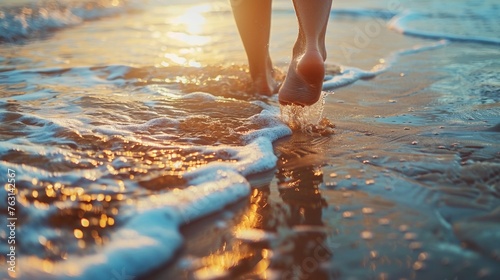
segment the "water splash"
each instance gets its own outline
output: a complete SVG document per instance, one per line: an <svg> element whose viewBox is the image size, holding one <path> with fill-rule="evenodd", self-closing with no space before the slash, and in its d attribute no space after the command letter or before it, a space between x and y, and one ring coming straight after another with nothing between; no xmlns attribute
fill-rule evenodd
<svg viewBox="0 0 500 280"><path fill-rule="evenodd" d="M280 105L281 120L289 126L293 131L301 131L310 134L330 135L334 133L333 129L335 125L325 117L323 117L323 113L326 96L334 93L322 91L319 101L310 106L286 105Z"/></svg>

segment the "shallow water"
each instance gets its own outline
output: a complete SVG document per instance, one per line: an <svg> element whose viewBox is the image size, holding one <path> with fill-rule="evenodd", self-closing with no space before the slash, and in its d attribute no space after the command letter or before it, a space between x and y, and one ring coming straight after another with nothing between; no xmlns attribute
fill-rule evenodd
<svg viewBox="0 0 500 280"><path fill-rule="evenodd" d="M324 89L331 92L319 110L306 117L278 106L277 98L251 95L245 57L228 4L224 0L210 3L171 1L166 5L160 1L4 2L0 8L0 119L0 173L16 175L16 272L8 271L8 228L1 229L2 277L37 278L114 279L140 277L147 279L394 279L497 279L499 275L500 167L500 96L497 4L493 1L457 1L441 3L409 1L363 1L334 3L327 39L329 69ZM295 36L293 9L288 1L274 1L271 53L282 80ZM0 193L1 200L7 202L8 191Z"/></svg>

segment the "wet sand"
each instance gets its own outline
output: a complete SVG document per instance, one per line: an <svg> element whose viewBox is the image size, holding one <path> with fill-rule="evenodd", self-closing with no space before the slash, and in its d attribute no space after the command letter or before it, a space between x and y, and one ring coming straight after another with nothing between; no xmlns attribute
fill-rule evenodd
<svg viewBox="0 0 500 280"><path fill-rule="evenodd" d="M276 97L249 95L250 84L243 47L235 43L238 37L227 1L194 4L130 1L134 5L100 10L98 0L79 16L61 13L66 6L39 6L52 13L47 21L31 20L27 30L15 19L30 15L29 9L6 9L9 21L19 28L20 41L10 38L0 51L1 126L0 169L16 168L21 227L18 266L30 268L17 276L29 280L34 275L51 279L78 277L162 279L500 279L500 227L500 99L498 79L499 51L495 39L494 3L465 1L456 12L441 2L406 2L402 5L413 10L413 18L386 3L363 1L334 3L327 41L329 68L343 70L342 86L326 97L323 116L335 125L334 133L312 134L298 131L273 143L277 166L265 173L249 175L250 170L270 168L274 161L271 142L290 132L274 113L279 107ZM294 12L290 2L274 0L272 58L282 75L290 60L290 49L296 37ZM420 31L420 37L404 35L387 25L395 17L402 27ZM205 216L241 196L245 197L217 213ZM424 35L434 31L442 32L447 40ZM221 183L226 189L195 187ZM478 14L464 14L473 5ZM256 144L251 141L260 135L266 138ZM334 69L328 82L340 76ZM53 31L52 22L61 24L61 28ZM75 13L81 12L79 5L71 6ZM249 195L246 181L244 174L252 186ZM182 225L182 237L176 230ZM2 252L9 250L4 242ZM0 235L7 236L5 227Z"/></svg>
<svg viewBox="0 0 500 280"><path fill-rule="evenodd" d="M500 259L500 225L500 136L498 132L498 108L494 106L477 111L485 105L453 104L457 108L464 108L461 115L445 110L452 102L443 102L443 93L429 87L447 74L407 69L428 54L418 54L410 60L406 59L374 80L364 81L336 90L334 95L328 95L324 115L336 124L335 133L329 136L313 136L296 130L292 136L275 142L275 152L279 158L276 169L269 173L252 176L253 190L250 198L217 215L184 228L186 242L177 260L144 279L497 279L500 274L498 263ZM461 121L468 112L476 115Z"/></svg>

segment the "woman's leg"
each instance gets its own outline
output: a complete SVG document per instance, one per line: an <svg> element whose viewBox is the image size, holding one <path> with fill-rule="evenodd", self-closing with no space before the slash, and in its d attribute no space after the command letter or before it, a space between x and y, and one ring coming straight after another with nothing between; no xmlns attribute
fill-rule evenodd
<svg viewBox="0 0 500 280"><path fill-rule="evenodd" d="M299 32L297 40L294 46L292 60L284 83L279 92L279 102L284 104L311 105L318 101L321 94L322 87L325 71L324 61L326 60L325 35L331 8L332 0L293 0L294 5L299 24Z"/></svg>
<svg viewBox="0 0 500 280"><path fill-rule="evenodd" d="M231 5L233 10L233 14L247 55L251 76L254 83L254 90L258 93L270 95L277 92L277 84L274 79L274 72L268 49L269 45L271 17L271 12L272 0L231 0Z"/></svg>

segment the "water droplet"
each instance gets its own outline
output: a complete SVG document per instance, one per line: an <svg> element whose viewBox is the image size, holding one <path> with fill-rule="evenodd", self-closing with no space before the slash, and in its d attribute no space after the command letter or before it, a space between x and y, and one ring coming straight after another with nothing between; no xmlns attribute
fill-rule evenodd
<svg viewBox="0 0 500 280"><path fill-rule="evenodd" d="M352 218L354 215L354 213L350 211L345 211L342 213L342 217L348 219L348 218Z"/></svg>
<svg viewBox="0 0 500 280"><path fill-rule="evenodd" d="M421 261L427 260L429 258L429 254L426 252L421 252L418 256L418 260Z"/></svg>
<svg viewBox="0 0 500 280"><path fill-rule="evenodd" d="M333 181L334 182L328 182L327 181L326 186L329 187L333 188L337 186L337 182Z"/></svg>
<svg viewBox="0 0 500 280"><path fill-rule="evenodd" d="M373 233L369 231L362 231L360 235L362 239L368 240L373 239Z"/></svg>
<svg viewBox="0 0 500 280"><path fill-rule="evenodd" d="M81 225L84 227L88 227L89 225L90 224L88 219L84 218L82 218L81 221Z"/></svg>
<svg viewBox="0 0 500 280"><path fill-rule="evenodd" d="M409 227L408 226L403 224L404 225L400 225L399 227L399 231L404 232L408 231Z"/></svg>
<svg viewBox="0 0 500 280"><path fill-rule="evenodd" d="M413 264L412 268L417 271L420 270L424 269L425 265L423 262L417 261Z"/></svg>
<svg viewBox="0 0 500 280"><path fill-rule="evenodd" d="M345 198L352 197L352 193L348 192L344 192L343 194L342 192L343 197Z"/></svg>
<svg viewBox="0 0 500 280"><path fill-rule="evenodd" d="M40 244L44 246L47 244L47 240L44 236L40 236L38 239Z"/></svg>
<svg viewBox="0 0 500 280"><path fill-rule="evenodd" d="M409 248L412 250L416 250L421 249L422 245L422 243L420 242L413 241L415 242L411 242L409 245Z"/></svg>
<svg viewBox="0 0 500 280"><path fill-rule="evenodd" d="M79 239L83 237L83 232L79 229L74 229L74 236Z"/></svg>
<svg viewBox="0 0 500 280"><path fill-rule="evenodd" d="M416 233L410 232L408 232L404 234L404 239L407 240L415 240L417 236Z"/></svg>
<svg viewBox="0 0 500 280"><path fill-rule="evenodd" d="M385 226L390 224L390 220L386 218L382 218L378 220L379 225L381 225Z"/></svg>
<svg viewBox="0 0 500 280"><path fill-rule="evenodd" d="M372 214L374 213L374 209L373 208L365 207L363 208L362 209L362 213L365 214Z"/></svg>

